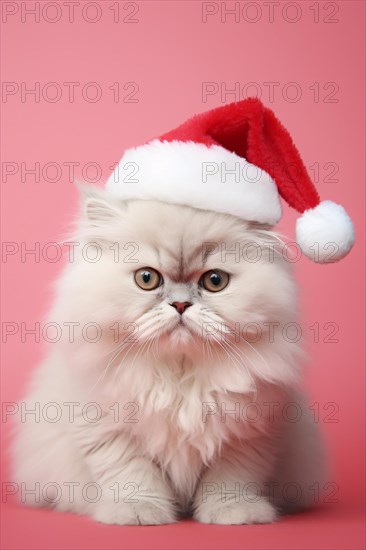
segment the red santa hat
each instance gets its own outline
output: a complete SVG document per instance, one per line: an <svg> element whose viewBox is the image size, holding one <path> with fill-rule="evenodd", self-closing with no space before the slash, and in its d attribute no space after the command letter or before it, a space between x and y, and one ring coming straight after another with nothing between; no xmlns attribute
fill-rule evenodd
<svg viewBox="0 0 366 550"><path fill-rule="evenodd" d="M308 257L319 262L334 261L343 258L350 250L354 242L354 230L352 221L343 207L329 200L321 201L290 135L274 114L257 99L248 99L218 108L193 117L177 128L143 145L127 150L107 182L106 187L111 193L126 200L131 199L156 200L229 214L245 220L271 225L277 224L281 217L281 205L280 196L292 207L300 213L296 227L296 239L302 250Z"/></svg>

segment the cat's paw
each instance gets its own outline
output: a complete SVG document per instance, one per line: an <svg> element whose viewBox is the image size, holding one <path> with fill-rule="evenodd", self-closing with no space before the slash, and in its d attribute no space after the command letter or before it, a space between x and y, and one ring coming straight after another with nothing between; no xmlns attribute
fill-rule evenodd
<svg viewBox="0 0 366 550"><path fill-rule="evenodd" d="M108 524L131 525L156 525L173 523L177 521L174 507L165 501L161 503L149 502L143 500L136 503L127 503L119 504L113 501L105 501L99 502L91 512L90 515L96 521Z"/></svg>
<svg viewBox="0 0 366 550"><path fill-rule="evenodd" d="M277 514L276 510L265 498L261 498L256 502L225 502L227 503L219 502L213 503L209 505L202 505L198 507L194 515L195 519L202 523L231 525L250 524L261 524L272 523L276 520Z"/></svg>

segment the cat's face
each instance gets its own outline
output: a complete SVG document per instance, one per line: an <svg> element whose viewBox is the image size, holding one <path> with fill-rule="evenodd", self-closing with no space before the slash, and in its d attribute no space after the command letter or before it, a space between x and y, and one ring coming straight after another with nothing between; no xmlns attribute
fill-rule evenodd
<svg viewBox="0 0 366 550"><path fill-rule="evenodd" d="M237 345L252 333L258 334L258 328L265 330L266 323L283 319L293 308L293 288L291 278L283 260L274 250L276 240L268 233L258 231L234 217L196 209L151 201L131 201L126 204L110 200L107 195L87 199L87 214L81 233L85 240L100 243L104 250L98 262L81 261L76 269L80 273L69 281L74 286L75 308L80 308L80 299L84 308L84 319L94 320L105 327L118 326L124 338L128 332L147 350L174 355L181 353L191 356L210 353L214 347L220 350L228 345L224 341L235 340ZM263 243L271 245L269 250Z"/></svg>

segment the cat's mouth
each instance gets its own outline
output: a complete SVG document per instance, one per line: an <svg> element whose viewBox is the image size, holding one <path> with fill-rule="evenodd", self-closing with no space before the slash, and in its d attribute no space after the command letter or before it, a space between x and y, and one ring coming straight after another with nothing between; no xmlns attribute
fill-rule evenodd
<svg viewBox="0 0 366 550"><path fill-rule="evenodd" d="M175 338L178 336L187 337L188 335L192 337L195 332L192 328L192 323L188 319L183 316L185 315L179 315L167 328L166 333L170 336Z"/></svg>
<svg viewBox="0 0 366 550"><path fill-rule="evenodd" d="M186 347L201 337L202 331L200 327L191 319L189 317L185 317L185 315L180 315L168 328L165 334L170 342L170 345L181 347L181 346Z"/></svg>
<svg viewBox="0 0 366 550"><path fill-rule="evenodd" d="M189 330L189 328L182 315L179 316L179 317L172 326L169 327L168 332L171 333L176 332L174 331L179 330L184 329Z"/></svg>

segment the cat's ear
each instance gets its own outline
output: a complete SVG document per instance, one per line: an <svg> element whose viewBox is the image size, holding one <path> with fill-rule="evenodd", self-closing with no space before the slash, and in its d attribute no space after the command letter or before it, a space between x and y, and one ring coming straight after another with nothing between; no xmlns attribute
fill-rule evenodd
<svg viewBox="0 0 366 550"><path fill-rule="evenodd" d="M85 219L94 227L111 223L121 218L123 206L110 198L106 192L102 189L80 183L75 184L80 192L83 214Z"/></svg>
<svg viewBox="0 0 366 550"><path fill-rule="evenodd" d="M97 226L111 223L121 218L121 209L115 207L107 201L101 198L95 197L89 197L85 202L84 209L87 220L94 226Z"/></svg>

